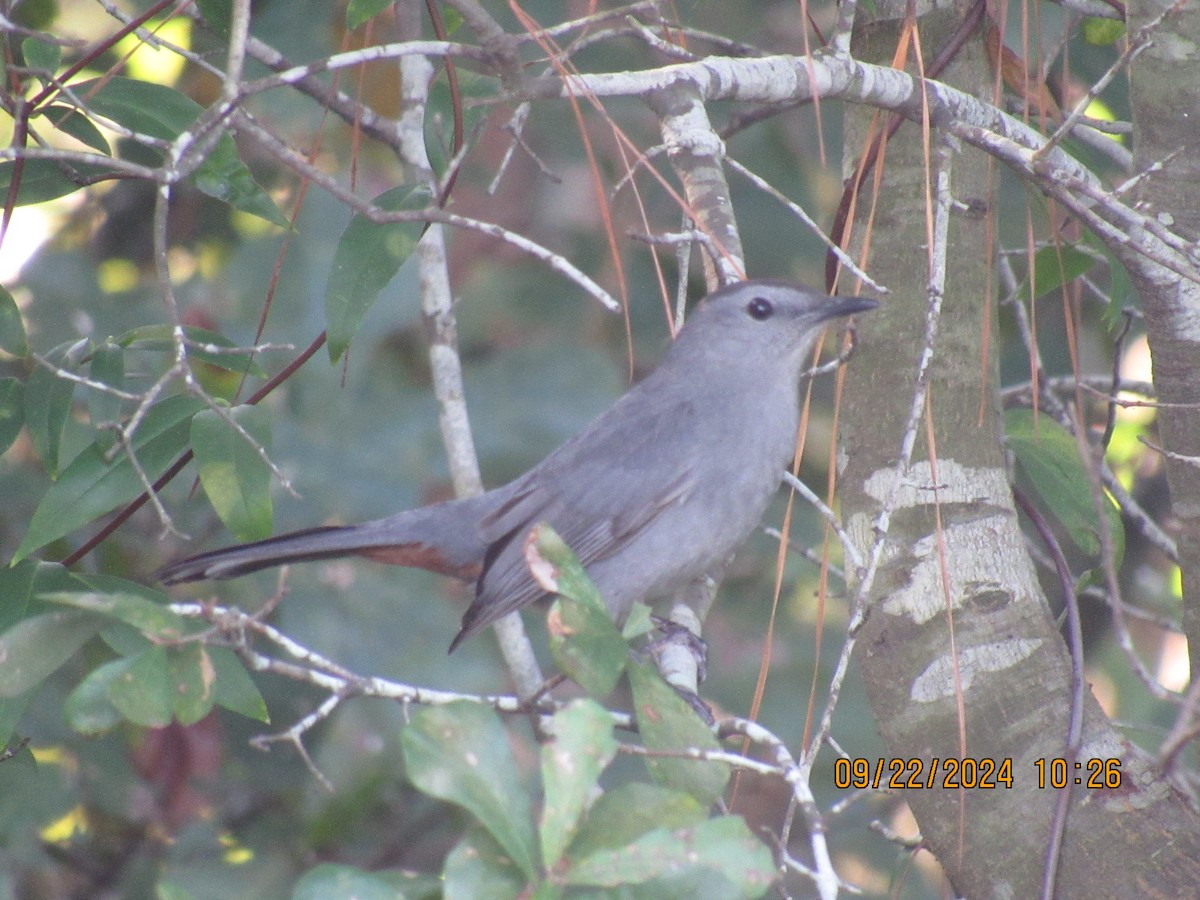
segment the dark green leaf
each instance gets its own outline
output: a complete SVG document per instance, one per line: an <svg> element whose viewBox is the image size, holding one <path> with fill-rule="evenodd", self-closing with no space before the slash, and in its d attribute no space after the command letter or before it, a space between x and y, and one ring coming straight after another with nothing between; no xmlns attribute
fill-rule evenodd
<svg viewBox="0 0 1200 900"><path fill-rule="evenodd" d="M579 699L554 715L551 730L554 739L542 745L542 774L545 794L540 824L540 835L543 865L549 870L555 866L572 840L590 800L595 793L600 775L615 755L617 745L612 733L612 718L603 707L589 699Z"/></svg>
<svg viewBox="0 0 1200 900"><path fill-rule="evenodd" d="M166 647L155 646L130 659L128 667L116 675L109 684L109 697L114 705L126 719L135 724L147 727L164 727L171 722L173 706L173 687Z"/></svg>
<svg viewBox="0 0 1200 900"><path fill-rule="evenodd" d="M606 792L594 802L569 849L569 857L580 860L601 850L623 847L650 831L661 828L674 829L695 825L707 818L706 809L691 795L654 784L642 782L630 782Z"/></svg>
<svg viewBox="0 0 1200 900"><path fill-rule="evenodd" d="M1088 271L1100 261L1092 254L1073 246L1065 245L1044 247L1035 252L1033 270L1034 280L1032 288L1034 298L1042 296L1061 287ZM1021 298L1027 302L1031 300L1031 286L1028 276L1021 287Z"/></svg>
<svg viewBox="0 0 1200 900"><path fill-rule="evenodd" d="M270 720L265 702L242 662L233 651L222 647L207 647L207 653L215 676L214 699L216 704L254 720L266 723Z"/></svg>
<svg viewBox="0 0 1200 900"><path fill-rule="evenodd" d="M21 719L36 694L36 690L31 690L17 696L9 698L0 698L0 750L8 746L15 733L17 724Z"/></svg>
<svg viewBox="0 0 1200 900"><path fill-rule="evenodd" d="M22 619L30 612L29 606L33 596L35 577L39 567L39 562L30 560L8 567L0 567L0 634Z"/></svg>
<svg viewBox="0 0 1200 900"><path fill-rule="evenodd" d="M22 54L28 67L39 70L39 79L45 82L56 73L61 59L61 50L57 44L42 41L35 37L28 37L21 42Z"/></svg>
<svg viewBox="0 0 1200 900"><path fill-rule="evenodd" d="M1064 527L1077 547L1090 556L1098 556L1101 548L1097 528L1097 517L1090 476L1080 457L1076 440L1066 429L1045 415L1037 417L1029 409L1016 409L1005 412L1006 441L1041 499L1043 507ZM1118 509L1106 496L1104 501L1116 563L1119 567L1124 549L1124 528Z"/></svg>
<svg viewBox="0 0 1200 900"><path fill-rule="evenodd" d="M0 382L0 455L4 454L17 438L24 423L24 384L15 378L2 378Z"/></svg>
<svg viewBox="0 0 1200 900"><path fill-rule="evenodd" d="M61 378L51 369L39 364L32 371L25 388L25 421L34 450L52 478L58 476L59 452L63 431L70 413L75 384L69 380ZM44 356L47 362L66 371L74 370L76 349L80 346L79 342L67 342L56 347Z"/></svg>
<svg viewBox="0 0 1200 900"><path fill-rule="evenodd" d="M118 437L113 429L103 427L117 425L121 422L122 400L118 395L96 388L88 388L88 406L91 423L96 430L97 445L107 453L116 442ZM124 351L120 346L105 342L93 351L89 371L91 380L118 390L125 390L125 378Z"/></svg>
<svg viewBox="0 0 1200 900"><path fill-rule="evenodd" d="M206 22L216 34L223 38L228 38L230 34L232 15L232 0L197 0L197 4Z"/></svg>
<svg viewBox="0 0 1200 900"><path fill-rule="evenodd" d="M628 669L636 716L643 742L647 748L655 751L680 753L690 750L719 751L719 744L709 728L683 698L663 680L653 665L630 660ZM651 776L660 784L689 793L703 804L712 804L722 793L730 775L728 766L719 762L666 757L647 757L646 764Z"/></svg>
<svg viewBox="0 0 1200 900"><path fill-rule="evenodd" d="M251 214L282 228L288 228L290 223L263 188L257 183L249 169L238 157L236 144L229 135L224 135L192 177L199 190L240 210Z"/></svg>
<svg viewBox="0 0 1200 900"><path fill-rule="evenodd" d="M17 560L138 496L144 489L126 454L118 454L112 462L106 461L102 450L94 443L79 454L46 493L33 516L28 530L15 556ZM164 472L187 445L190 418L205 405L195 398L180 395L167 398L151 407L133 439L136 455L148 478L152 481Z"/></svg>
<svg viewBox="0 0 1200 900"><path fill-rule="evenodd" d="M200 105L175 89L151 82L118 76L94 79L71 85L77 96L87 96L89 108L96 113L136 132L165 141L173 140L194 123L204 110Z"/></svg>
<svg viewBox="0 0 1200 900"><path fill-rule="evenodd" d="M91 589L89 585L57 563L49 563L37 560L25 560L7 567L0 567L0 633L28 616L48 612L57 612L58 608L47 604L38 598L42 593L56 591L85 591Z"/></svg>
<svg viewBox="0 0 1200 900"><path fill-rule="evenodd" d="M17 357L23 357L29 354L29 348L22 313L11 295L4 287L0 285L0 349Z"/></svg>
<svg viewBox="0 0 1200 900"><path fill-rule="evenodd" d="M751 833L744 820L736 816L721 816L690 827L675 830L659 829L646 834L628 846L600 852L574 864L564 877L567 884L609 887L644 883L652 879L686 877L723 879L731 888L722 888L721 897L754 898L762 896L776 880L777 872L772 855L766 846Z"/></svg>
<svg viewBox="0 0 1200 900"><path fill-rule="evenodd" d="M14 697L36 686L68 660L105 623L103 617L73 610L66 610L38 615L24 619L0 635L0 658L5 662L0 668L0 697Z"/></svg>
<svg viewBox="0 0 1200 900"><path fill-rule="evenodd" d="M348 30L354 30L375 16L392 6L394 0L350 0L346 12L346 24Z"/></svg>
<svg viewBox="0 0 1200 900"><path fill-rule="evenodd" d="M20 184L15 205L21 206L45 202L73 193L81 189L80 185L69 176L71 171L90 181L99 180L113 170L99 165L73 163L69 170L50 159L25 159L20 172ZM15 162L2 162L0 166L0 195L7 196L12 180L17 174L17 167Z"/></svg>
<svg viewBox="0 0 1200 900"><path fill-rule="evenodd" d="M173 140L192 125L202 112L202 107L178 91L163 85L121 77L84 82L73 87L82 94L88 94L90 107L93 111L135 131L167 141ZM236 143L224 133L191 178L200 190L237 208L285 228L289 223L270 198L254 180L248 168L238 159Z"/></svg>
<svg viewBox="0 0 1200 900"><path fill-rule="evenodd" d="M558 666L590 695L602 699L612 692L624 669L628 654L628 646L613 622L596 588L570 549L548 525L541 523L534 528L529 547L530 562L543 586L551 587L559 595L548 616L551 649Z"/></svg>
<svg viewBox="0 0 1200 900"><path fill-rule="evenodd" d="M122 721L122 715L110 699L109 690L114 680L127 671L132 664L132 659L122 658L102 665L91 672L68 696L64 706L64 715L69 726L83 735L98 735L112 729Z"/></svg>
<svg viewBox="0 0 1200 900"><path fill-rule="evenodd" d="M521 780L503 725L494 711L481 705L465 701L419 710L402 733L401 741L409 778L418 789L430 795L463 806L482 823L529 879L535 874L535 840L531 820L531 799Z"/></svg>
<svg viewBox="0 0 1200 900"><path fill-rule="evenodd" d="M112 156L112 149L106 137L88 117L75 107L65 105L55 104L47 107L42 111L41 116L61 132L74 138L90 148L105 156Z"/></svg>
<svg viewBox="0 0 1200 900"><path fill-rule="evenodd" d="M213 410L205 409L194 415L191 427L191 442L204 491L226 527L242 542L265 538L271 534L273 509L270 493L271 471L259 454L246 440ZM266 449L270 444L270 420L264 410L243 405L229 411L237 423Z"/></svg>
<svg viewBox="0 0 1200 900"><path fill-rule="evenodd" d="M376 299L414 249L423 229L422 222L405 222L379 225L360 215L355 216L340 238L334 257L326 289L326 319L330 359L335 362L341 357ZM432 197L427 187L402 185L384 192L373 200L375 205L387 211L420 210L430 205Z"/></svg>

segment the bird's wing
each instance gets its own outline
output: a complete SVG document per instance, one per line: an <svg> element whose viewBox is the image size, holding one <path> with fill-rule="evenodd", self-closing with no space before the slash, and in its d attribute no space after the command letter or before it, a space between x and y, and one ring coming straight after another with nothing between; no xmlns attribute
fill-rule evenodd
<svg viewBox="0 0 1200 900"><path fill-rule="evenodd" d="M524 542L531 528L541 521L549 522L585 566L619 552L667 508L688 498L698 481L698 443L693 406L686 402L647 405L622 402L512 485L508 500L481 520L480 534L489 547L474 602L464 617L463 626L453 645L504 615L531 603L545 592L532 580L524 556ZM669 458L662 446L688 447L679 458ZM646 411L632 418L621 409L626 406Z"/></svg>

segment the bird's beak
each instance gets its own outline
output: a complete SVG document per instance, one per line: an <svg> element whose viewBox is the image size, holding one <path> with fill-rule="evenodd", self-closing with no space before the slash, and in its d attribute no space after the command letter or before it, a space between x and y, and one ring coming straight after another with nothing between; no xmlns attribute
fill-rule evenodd
<svg viewBox="0 0 1200 900"><path fill-rule="evenodd" d="M836 318L845 317L874 309L879 305L877 301L869 298L851 297L837 297L820 310L818 322Z"/></svg>

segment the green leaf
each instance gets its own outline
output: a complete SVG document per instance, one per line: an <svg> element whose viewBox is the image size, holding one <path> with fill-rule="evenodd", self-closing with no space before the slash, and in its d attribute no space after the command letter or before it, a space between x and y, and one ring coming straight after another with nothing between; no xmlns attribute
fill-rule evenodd
<svg viewBox="0 0 1200 900"><path fill-rule="evenodd" d="M43 41L35 37L28 37L21 42L22 54L28 67L39 70L47 76L52 77L57 70L61 59L61 48L56 44ZM38 76L43 82L48 81L47 77Z"/></svg>
<svg viewBox="0 0 1200 900"><path fill-rule="evenodd" d="M186 632L185 622L167 607L141 596L133 594L88 592L47 592L37 595L42 599L117 619L138 629L153 640L168 642L180 640Z"/></svg>
<svg viewBox="0 0 1200 900"><path fill-rule="evenodd" d="M58 608L48 605L37 597L43 593L53 591L88 590L90 586L58 563L49 563L38 560L26 560L7 567L0 567L0 633L28 616L50 611L56 612Z"/></svg>
<svg viewBox="0 0 1200 900"><path fill-rule="evenodd" d="M1098 532L1096 511L1089 472L1081 460L1075 438L1063 427L1045 415L1035 417L1031 409L1013 409L1005 413L1006 441L1040 498L1043 506L1065 529L1078 548L1090 556L1098 556L1101 548ZM1120 565L1124 550L1124 528L1118 508L1106 497L1105 504L1116 566Z"/></svg>
<svg viewBox="0 0 1200 900"><path fill-rule="evenodd" d="M13 297L4 287L0 285L0 349L17 357L24 357L28 355L29 349L26 333L24 326L22 314Z"/></svg>
<svg viewBox="0 0 1200 900"><path fill-rule="evenodd" d="M197 5L203 15L206 22L221 38L229 38L231 31L232 9L232 0L197 0Z"/></svg>
<svg viewBox="0 0 1200 900"><path fill-rule="evenodd" d="M2 378L0 382L0 455L6 452L17 438L24 423L24 385L15 378Z"/></svg>
<svg viewBox="0 0 1200 900"><path fill-rule="evenodd" d="M689 794L646 782L629 782L604 793L594 802L569 849L571 859L581 859L602 850L618 848L633 842L647 832L660 828L673 829L696 825L707 818L706 808Z"/></svg>
<svg viewBox="0 0 1200 900"><path fill-rule="evenodd" d="M172 141L191 126L204 109L188 97L167 86L121 77L88 81L73 86L78 92L89 96L89 107L97 114L151 137ZM237 147L230 135L224 133L191 177L198 189L236 208L260 217L282 227L288 227L288 222L237 155Z"/></svg>
<svg viewBox="0 0 1200 900"><path fill-rule="evenodd" d="M251 541L271 536L273 508L270 492L271 471L259 454L248 442L213 410L205 409L194 415L191 426L191 442L204 491L226 527L241 541ZM270 446L270 419L264 411L252 406L242 405L229 411L234 420L265 448Z"/></svg>
<svg viewBox="0 0 1200 900"><path fill-rule="evenodd" d="M0 567L0 634L30 614L29 606L33 596L35 577L41 564L31 560L8 567Z"/></svg>
<svg viewBox="0 0 1200 900"><path fill-rule="evenodd" d="M444 900L474 900L481 897L490 900L518 900L528 882L503 849L485 829L477 826L469 829L462 839L446 858L443 875Z"/></svg>
<svg viewBox="0 0 1200 900"><path fill-rule="evenodd" d="M0 698L0 749L7 747L15 734L17 724L21 719L36 694L34 689L17 696L9 698Z"/></svg>
<svg viewBox="0 0 1200 900"><path fill-rule="evenodd" d="M98 445L93 443L79 454L46 493L33 516L28 530L14 558L17 562L33 551L133 499L143 491L143 484L134 471L126 454L120 453L109 463ZM133 439L136 457L151 482L164 472L187 446L190 418L205 405L201 400L179 394L165 399L150 408Z"/></svg>
<svg viewBox="0 0 1200 900"><path fill-rule="evenodd" d="M395 900L404 896L387 878L345 864L323 863L311 869L296 882L292 894L292 900L325 900L329 898L352 898L356 900Z"/></svg>
<svg viewBox="0 0 1200 900"><path fill-rule="evenodd" d="M776 880L777 872L772 855L766 846L753 835L744 821L739 816L722 816L688 827L674 830L660 829L647 833L630 845L597 853L572 865L564 879L568 884L615 888L620 886L641 884L654 879L687 877L705 879L718 878L725 882L717 896L727 897L754 898L762 896Z"/></svg>
<svg viewBox="0 0 1200 900"><path fill-rule="evenodd" d="M392 6L394 0L350 0L346 12L346 25L348 30L354 30L369 20Z"/></svg>
<svg viewBox="0 0 1200 900"><path fill-rule="evenodd" d="M174 649L167 655L173 691L172 710L175 718L184 726L197 723L210 712L213 706L215 671L206 647L198 641Z"/></svg>
<svg viewBox="0 0 1200 900"><path fill-rule="evenodd" d="M420 222L404 222L379 225L357 214L343 233L336 249L326 289L326 323L330 358L334 363L342 356L374 302L415 248L425 226ZM432 195L426 187L401 185L377 196L372 203L386 211L421 210L432 204Z"/></svg>
<svg viewBox="0 0 1200 900"><path fill-rule="evenodd" d="M110 681L108 693L110 700L126 719L135 724L147 727L164 727L171 722L173 707L173 686L166 647L155 646L128 660L129 665Z"/></svg>
<svg viewBox="0 0 1200 900"><path fill-rule="evenodd" d="M720 749L717 740L708 727L682 697L663 680L653 665L630 660L628 669L636 716L644 745L653 751L681 753L690 750L714 751ZM689 793L703 804L709 805L722 795L730 774L728 766L721 762L665 757L647 757L645 761L651 776L660 784Z"/></svg>
<svg viewBox="0 0 1200 900"><path fill-rule="evenodd" d="M237 345L221 334L197 327L189 326L183 329L189 342L188 351L189 359L206 363L224 370L259 378L265 377L266 373L257 363L255 354L247 349L233 353L203 349L209 346L221 351L232 350ZM117 345L129 348L174 355L175 347L173 339L174 327L168 324L157 324L138 327L113 339Z"/></svg>
<svg viewBox="0 0 1200 900"><path fill-rule="evenodd" d="M110 698L109 691L114 680L127 671L132 664L132 658L121 658L99 666L85 677L67 697L63 710L65 719L70 727L81 734L90 736L102 734L117 726L122 720L122 715Z"/></svg>
<svg viewBox="0 0 1200 900"><path fill-rule="evenodd" d="M545 868L553 869L574 837L581 818L596 791L599 776L616 754L617 745L612 733L612 718L598 703L589 699L578 699L554 715L551 729L554 739L541 746L542 772L545 793L540 824L542 859Z"/></svg>
<svg viewBox="0 0 1200 900"><path fill-rule="evenodd" d="M206 651L215 676L213 695L216 704L253 720L269 723L270 719L265 701L243 663L231 649L220 647L207 647Z"/></svg>
<svg viewBox="0 0 1200 900"><path fill-rule="evenodd" d="M103 426L115 426L121 422L122 401L119 396L97 388L88 388L88 406L91 423L96 430L97 445L107 453L117 442L116 431ZM125 384L124 350L117 345L105 342L93 351L89 370L90 380L123 391Z"/></svg>
<svg viewBox="0 0 1200 900"><path fill-rule="evenodd" d="M1124 23L1118 20L1095 17L1085 17L1082 22L1081 32L1084 39L1087 43L1097 46L1109 46L1115 43L1127 33Z"/></svg>
<svg viewBox="0 0 1200 900"><path fill-rule="evenodd" d="M88 147L105 156L112 156L112 149L107 139L97 126L81 111L75 107L59 104L52 104L39 111L39 116L47 121L57 130L74 138Z"/></svg>
<svg viewBox="0 0 1200 900"><path fill-rule="evenodd" d="M1043 247L1034 253L1033 284L1032 289L1028 276L1021 287L1020 296L1028 303L1032 297L1039 297L1057 289L1088 271L1101 261L1094 255L1071 245Z"/></svg>
<svg viewBox="0 0 1200 900"><path fill-rule="evenodd" d="M547 619L552 653L558 666L591 696L603 698L611 693L624 670L628 654L628 646L613 622L596 588L570 549L548 524L540 523L532 531L530 563L540 575L543 584L553 584L558 597Z"/></svg>
<svg viewBox="0 0 1200 900"><path fill-rule="evenodd" d="M89 108L94 112L136 132L165 141L173 140L194 123L204 110L201 106L175 89L155 83L117 76L110 78L98 78L71 85L77 96L87 96Z"/></svg>
<svg viewBox="0 0 1200 900"><path fill-rule="evenodd" d="M105 618L74 610L67 610L37 615L24 619L0 635L0 658L4 663L0 668L0 697L14 697L38 685L68 660L89 639L103 626Z"/></svg>
<svg viewBox="0 0 1200 900"><path fill-rule="evenodd" d="M59 453L62 435L70 413L75 384L62 378L45 366L39 364L32 370L25 388L25 421L34 450L52 478L57 477L59 470ZM75 356L83 344L73 341L59 345L45 355L46 362L70 372L75 366Z"/></svg>
<svg viewBox="0 0 1200 900"><path fill-rule="evenodd" d="M402 733L401 742L409 778L418 789L430 795L462 806L477 818L504 849L527 878L533 878L536 868L535 841L531 820L531 800L522 782L503 726L495 712L481 705L464 701L419 710Z"/></svg>
<svg viewBox="0 0 1200 900"><path fill-rule="evenodd" d="M71 178L63 167L50 159L25 159L20 170L20 183L15 206L36 204L59 198L81 190L81 185ZM79 177L90 182L100 180L113 173L111 169L98 165L73 163L71 168ZM0 195L7 196L12 181L17 175L17 163L4 161L0 166Z"/></svg>
<svg viewBox="0 0 1200 900"><path fill-rule="evenodd" d="M199 190L239 210L249 213L281 228L290 228L290 223L263 188L257 183L248 167L238 157L236 144L229 135L224 135L213 148L204 162L193 175L192 179Z"/></svg>
<svg viewBox="0 0 1200 900"><path fill-rule="evenodd" d="M194 895L187 889L178 883L167 880L160 880L155 885L155 889L154 900L195 900Z"/></svg>

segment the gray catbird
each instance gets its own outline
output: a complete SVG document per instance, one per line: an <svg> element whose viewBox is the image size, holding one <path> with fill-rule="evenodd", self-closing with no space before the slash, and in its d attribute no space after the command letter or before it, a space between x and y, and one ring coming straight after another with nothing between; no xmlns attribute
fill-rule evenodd
<svg viewBox="0 0 1200 900"><path fill-rule="evenodd" d="M233 577L285 563L357 555L385 563L418 567L476 582L476 594L449 649L506 614L534 602L545 593L531 578L522 550L526 535L537 522L547 521L574 551L596 584L614 620L622 623L636 601L659 601L720 568L760 521L792 456L798 424L799 385L825 321L875 308L874 300L836 299L782 281L742 281L714 292L694 311L660 365L589 425L522 476L480 496L427 506L363 524L315 528L201 554L169 565L157 574L166 583Z"/></svg>

